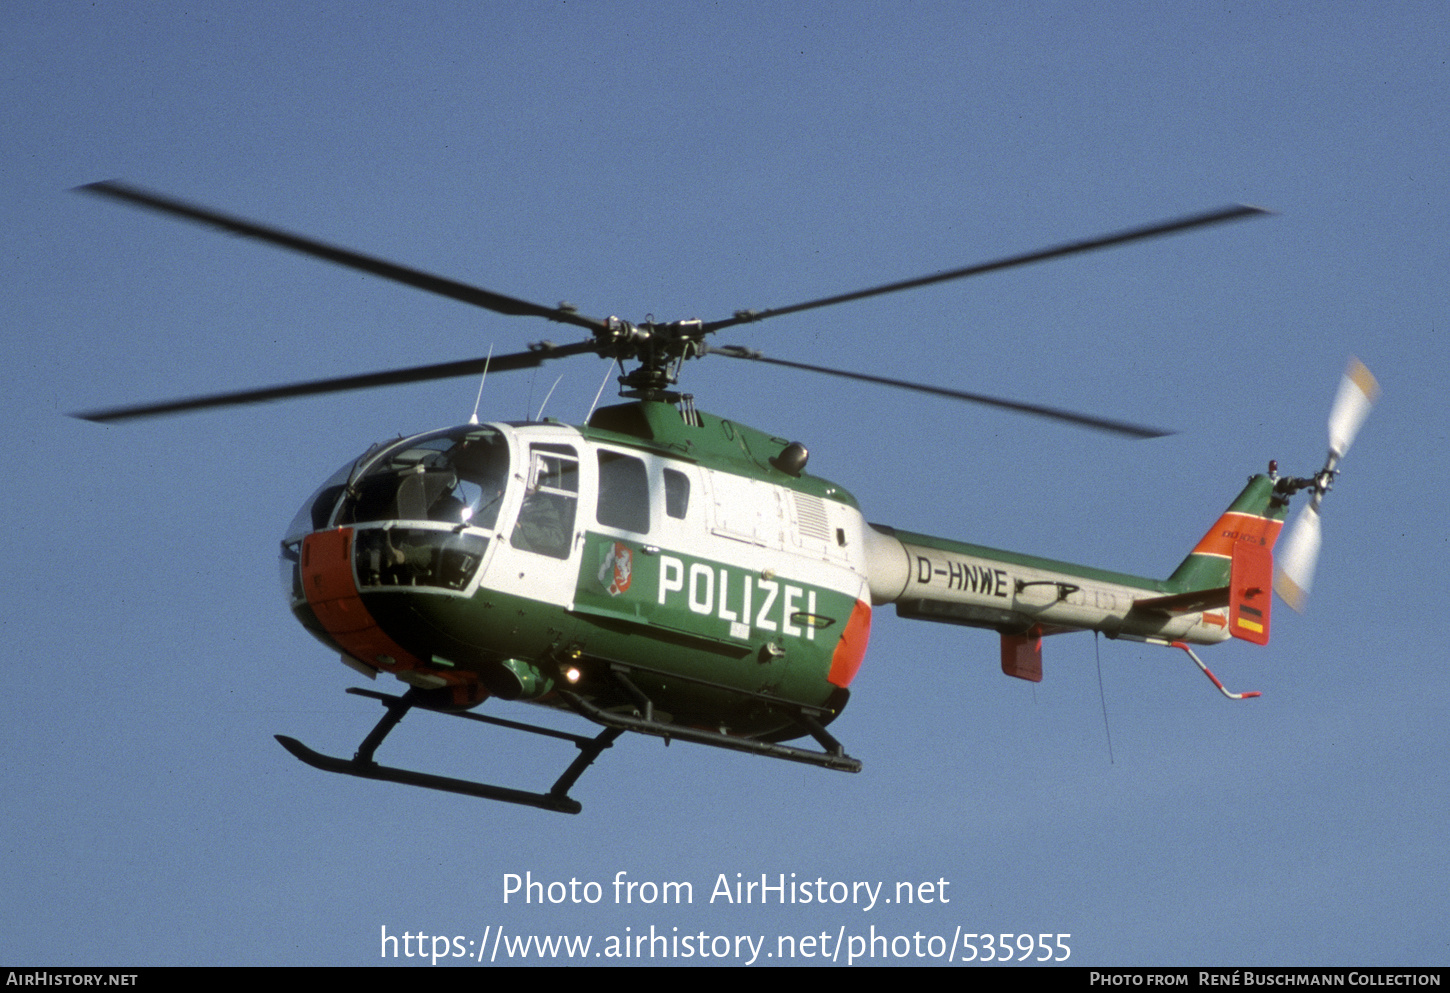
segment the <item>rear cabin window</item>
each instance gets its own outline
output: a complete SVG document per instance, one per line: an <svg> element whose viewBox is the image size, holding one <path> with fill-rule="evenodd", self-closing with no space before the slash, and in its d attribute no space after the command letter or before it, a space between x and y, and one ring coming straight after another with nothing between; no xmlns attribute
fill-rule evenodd
<svg viewBox="0 0 1450 993"><path fill-rule="evenodd" d="M689 477L677 470L666 468L663 472L665 495L666 512L669 517L684 520L687 515L690 493Z"/></svg>
<svg viewBox="0 0 1450 993"><path fill-rule="evenodd" d="M598 455L599 463L599 478L597 520L601 525L643 534L650 530L650 499L647 467L642 460L614 452L600 451Z"/></svg>

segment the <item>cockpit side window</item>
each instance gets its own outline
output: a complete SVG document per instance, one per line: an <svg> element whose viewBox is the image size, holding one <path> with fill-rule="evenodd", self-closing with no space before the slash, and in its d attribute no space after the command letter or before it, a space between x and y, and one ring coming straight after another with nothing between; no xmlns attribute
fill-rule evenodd
<svg viewBox="0 0 1450 993"><path fill-rule="evenodd" d="M640 459L614 452L601 450L598 454L599 476L597 519L600 525L646 534L650 526L650 500L648 474L645 463Z"/></svg>
<svg viewBox="0 0 1450 993"><path fill-rule="evenodd" d="M491 431L484 435L470 435L459 448L450 453L452 466L460 479L456 494L466 506L462 515L470 526L491 530L495 527L500 507L508 481L509 459L507 447L501 438Z"/></svg>

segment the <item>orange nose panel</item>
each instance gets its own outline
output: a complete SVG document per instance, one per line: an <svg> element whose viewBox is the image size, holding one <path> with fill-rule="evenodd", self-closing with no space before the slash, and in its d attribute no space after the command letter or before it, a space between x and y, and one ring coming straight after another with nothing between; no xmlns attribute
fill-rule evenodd
<svg viewBox="0 0 1450 993"><path fill-rule="evenodd" d="M331 637L350 655L367 665L390 671L422 668L422 662L386 635L369 614L357 592L351 568L352 528L342 528L308 535L303 541L301 555L301 571L303 587L307 600L319 622Z"/></svg>

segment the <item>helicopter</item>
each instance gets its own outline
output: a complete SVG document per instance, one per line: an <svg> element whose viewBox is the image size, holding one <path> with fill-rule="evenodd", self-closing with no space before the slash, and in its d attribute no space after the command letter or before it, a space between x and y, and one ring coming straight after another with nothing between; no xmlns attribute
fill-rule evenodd
<svg viewBox="0 0 1450 993"><path fill-rule="evenodd" d="M345 664L369 679L388 672L408 687L401 694L349 687L386 710L349 759L319 753L288 735L275 736L293 756L320 770L569 813L583 809L569 792L588 767L626 731L857 773L863 767L827 729L844 708L867 649L876 608L892 605L900 617L996 631L1005 676L1041 681L1044 637L1081 630L1184 651L1226 698L1252 698L1225 688L1192 648L1237 638L1262 645L1269 641L1271 589L1298 610L1308 594L1321 537L1319 507L1379 390L1367 368L1352 360L1329 415L1329 458L1312 476L1256 473L1168 578L1155 580L871 524L845 487L805 472L809 454L803 444L699 410L677 383L684 362L717 355L927 393L1133 438L1161 437L1164 431L1073 411L765 356L744 346L711 344L711 335L743 324L1255 217L1268 211L1237 205L858 291L718 319L634 322L532 303L112 180L78 190L290 250L504 315L540 318L588 333L570 344L541 341L515 353L74 414L105 423L399 384L531 369L572 356L596 355L617 365L622 403L595 409L581 426L550 419L469 423L376 444L326 479L305 502L279 542L284 594L296 620ZM382 765L375 750L414 708L572 744L579 752L547 790L531 791ZM571 711L601 729L592 737L478 711L491 698ZM1273 552L1296 493L1310 494L1276 570Z"/></svg>

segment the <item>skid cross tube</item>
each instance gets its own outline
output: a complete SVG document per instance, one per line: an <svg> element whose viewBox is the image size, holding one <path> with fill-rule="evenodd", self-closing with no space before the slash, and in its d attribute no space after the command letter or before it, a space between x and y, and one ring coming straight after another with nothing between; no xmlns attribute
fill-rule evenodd
<svg viewBox="0 0 1450 993"><path fill-rule="evenodd" d="M318 769L357 777L398 783L571 814L580 813L583 805L567 795L569 790L593 761L623 733L623 729L608 728L592 738L518 722L469 713L436 712L572 742L581 752L559 777L547 793L536 793L380 765L373 760L375 750L409 710L417 704L413 689L400 697L365 689L351 688L346 692L379 700L388 710L363 740L353 758L346 760L316 752L294 738L276 734L277 740L296 758Z"/></svg>
<svg viewBox="0 0 1450 993"><path fill-rule="evenodd" d="M661 737L667 742L678 740L808 764L840 771L859 772L862 766L860 761L846 754L842 745L828 733L809 708L794 705L789 712L791 719L818 742L824 750L819 752L804 748L661 721L655 718L652 701L629 678L630 671L649 671L619 663L611 663L610 678L629 695L638 709L635 716L603 710L568 689L558 691L564 700L581 715L607 729L629 731ZM751 699L777 699L716 684L708 684Z"/></svg>

